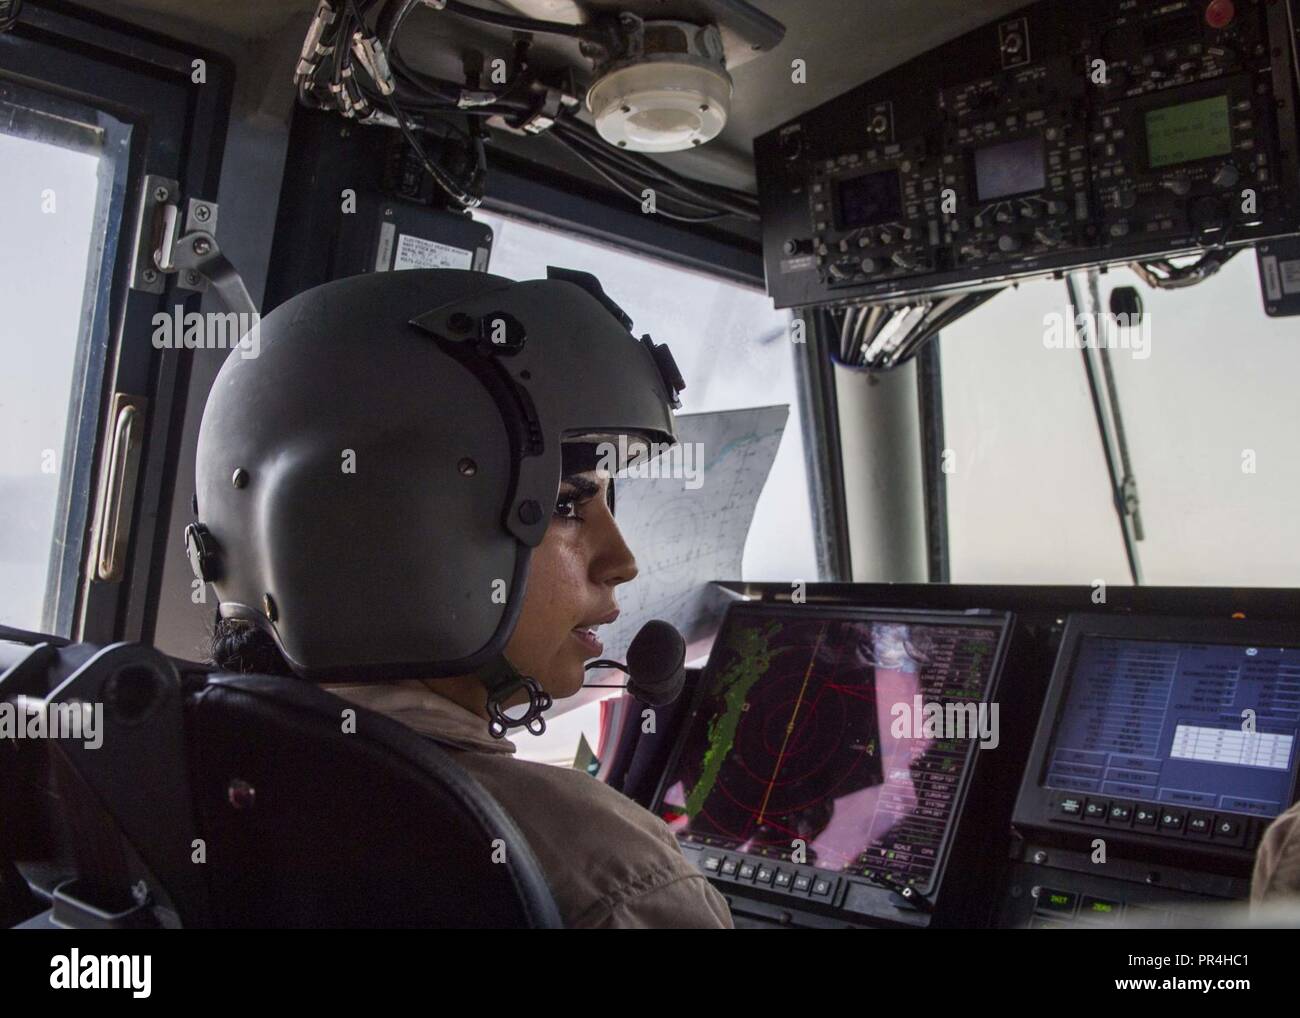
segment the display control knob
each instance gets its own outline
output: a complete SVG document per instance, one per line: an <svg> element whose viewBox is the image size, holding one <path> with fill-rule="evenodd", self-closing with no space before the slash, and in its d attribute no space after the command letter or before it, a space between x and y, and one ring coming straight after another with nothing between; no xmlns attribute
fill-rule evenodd
<svg viewBox="0 0 1300 1018"><path fill-rule="evenodd" d="M1178 175L1164 182L1164 186L1175 195L1180 197L1184 197L1190 194L1192 189L1192 184L1191 179L1183 175Z"/></svg>
<svg viewBox="0 0 1300 1018"><path fill-rule="evenodd" d="M1019 251L1023 245L1020 238L1012 234L1004 234L998 238L998 249L1004 253L1013 253Z"/></svg>

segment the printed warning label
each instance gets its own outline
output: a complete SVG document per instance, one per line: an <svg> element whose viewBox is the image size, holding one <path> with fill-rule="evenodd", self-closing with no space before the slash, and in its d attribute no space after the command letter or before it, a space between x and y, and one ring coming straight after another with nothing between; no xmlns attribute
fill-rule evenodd
<svg viewBox="0 0 1300 1018"><path fill-rule="evenodd" d="M1279 265L1279 271L1283 293L1288 295L1300 294L1300 260L1292 260L1288 261L1281 261Z"/></svg>
<svg viewBox="0 0 1300 1018"><path fill-rule="evenodd" d="M473 261L473 251L405 234L399 234L393 266L393 270L414 269L443 268L470 269Z"/></svg>

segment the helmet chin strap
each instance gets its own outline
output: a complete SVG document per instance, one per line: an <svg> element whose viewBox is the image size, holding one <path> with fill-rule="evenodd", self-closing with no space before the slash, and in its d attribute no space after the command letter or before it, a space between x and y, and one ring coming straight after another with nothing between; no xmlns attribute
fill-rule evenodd
<svg viewBox="0 0 1300 1018"><path fill-rule="evenodd" d="M477 670L476 675L487 690L486 708L489 715L488 731L494 738L502 738L510 728L525 727L532 735L542 735L546 729L546 721L541 715L553 705L553 699L533 677L520 674L504 655L498 655L493 661ZM522 689L528 696L528 707L521 717L513 718L506 715L504 708L507 701Z"/></svg>

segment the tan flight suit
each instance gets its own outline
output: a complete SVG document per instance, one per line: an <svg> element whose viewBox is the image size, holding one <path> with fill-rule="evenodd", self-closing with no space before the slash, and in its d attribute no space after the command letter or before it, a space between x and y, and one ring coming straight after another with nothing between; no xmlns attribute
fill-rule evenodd
<svg viewBox="0 0 1300 1018"><path fill-rule="evenodd" d="M514 743L489 735L486 720L416 682L324 685L327 691L439 739L459 764L476 779L516 822L540 863L567 928L733 928L728 904L700 872L686 861L673 835L660 819L613 788L579 770L516 759Z"/></svg>
<svg viewBox="0 0 1300 1018"><path fill-rule="evenodd" d="M1251 904L1258 904L1290 898L1300 899L1300 801L1276 817L1265 831L1257 854L1251 881Z"/></svg>

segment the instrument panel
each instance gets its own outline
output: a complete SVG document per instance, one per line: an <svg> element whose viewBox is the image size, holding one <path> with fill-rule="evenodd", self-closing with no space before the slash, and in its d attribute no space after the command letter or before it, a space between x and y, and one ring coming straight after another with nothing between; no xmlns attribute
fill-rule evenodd
<svg viewBox="0 0 1300 1018"><path fill-rule="evenodd" d="M1262 0L1179 0L1160 4L1113 0L1083 4L1047 0L944 46L818 107L755 140L768 290L780 308L951 290L1099 264L1152 259L1297 233L1300 228L1293 3Z"/></svg>

